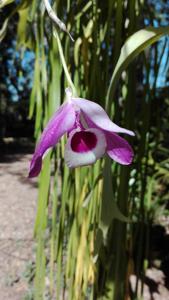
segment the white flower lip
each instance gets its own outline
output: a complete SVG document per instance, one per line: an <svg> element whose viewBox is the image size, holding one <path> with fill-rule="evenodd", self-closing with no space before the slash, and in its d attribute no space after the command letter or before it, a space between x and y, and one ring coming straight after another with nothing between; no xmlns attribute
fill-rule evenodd
<svg viewBox="0 0 169 300"><path fill-rule="evenodd" d="M102 133L99 129L93 128L91 128L83 131L88 132L89 132L93 133L96 137L97 141L95 147L88 151L82 152L77 152L72 150L71 143L73 136L74 138L75 133L79 132L77 129L73 130L70 135L66 145L65 148L65 154L64 154L66 165L67 163L68 167L72 168L80 166L90 165L94 163L105 154L106 149L107 145L105 136L103 132Z"/></svg>

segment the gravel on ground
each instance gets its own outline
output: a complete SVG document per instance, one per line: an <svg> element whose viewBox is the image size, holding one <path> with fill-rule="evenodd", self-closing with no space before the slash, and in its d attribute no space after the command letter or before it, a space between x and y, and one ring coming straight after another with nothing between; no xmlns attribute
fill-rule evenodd
<svg viewBox="0 0 169 300"><path fill-rule="evenodd" d="M0 168L0 299L9 300L23 300L28 290L28 285L24 275L26 271L27 266L31 263L34 258L34 252L33 230L36 212L37 190L37 180L31 180L27 178L28 172L29 162L31 158L31 154L9 154L1 157Z"/></svg>

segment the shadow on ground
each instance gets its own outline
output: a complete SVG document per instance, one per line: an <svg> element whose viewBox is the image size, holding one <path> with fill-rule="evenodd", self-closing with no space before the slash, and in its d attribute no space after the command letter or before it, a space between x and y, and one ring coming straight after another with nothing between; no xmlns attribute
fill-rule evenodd
<svg viewBox="0 0 169 300"><path fill-rule="evenodd" d="M0 172L0 176L4 176L3 175L4 172L10 174L14 176L17 176L18 180L19 181L23 184L33 185L31 186L37 188L37 181L30 180L28 177L29 163L30 165L31 156L34 150L34 141L26 138L6 138L2 140L0 140L0 159L1 169L3 169L3 172ZM21 168L11 168L11 164L14 163L22 164L23 160L25 161L26 159L26 155L27 157L27 163L24 169L23 164Z"/></svg>
<svg viewBox="0 0 169 300"><path fill-rule="evenodd" d="M147 259L149 263L148 268L145 273L140 274L140 279L137 279L135 275L131 275L130 281L130 285L131 289L130 291L131 299L136 299L136 294L141 298L145 300L165 300L169 299L169 233L167 229L168 227L168 217L163 225L152 225L149 229L150 238L149 249ZM142 260L143 258L143 262L145 258L143 255ZM145 240L142 244L145 245ZM137 293L136 292L137 289Z"/></svg>
<svg viewBox="0 0 169 300"><path fill-rule="evenodd" d="M19 154L29 154L33 153L34 149L34 143L32 139L24 138L14 138L10 137L8 138L0 139L0 162L2 163L15 161L20 159Z"/></svg>

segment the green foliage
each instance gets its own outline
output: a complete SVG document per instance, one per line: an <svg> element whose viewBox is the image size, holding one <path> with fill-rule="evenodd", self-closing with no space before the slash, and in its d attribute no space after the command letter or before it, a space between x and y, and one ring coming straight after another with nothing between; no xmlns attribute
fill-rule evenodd
<svg viewBox="0 0 169 300"><path fill-rule="evenodd" d="M15 0L1 0L0 3L0 8L2 8L7 5L14 1Z"/></svg>
<svg viewBox="0 0 169 300"><path fill-rule="evenodd" d="M63 101L65 87L69 86L73 88L74 94L100 103L103 107L107 107L109 112L119 124L136 132L136 138L134 143L135 153L135 160L131 167L120 167L106 159L99 161L92 167L86 167L69 170L63 162L64 140L52 152L48 154L43 163L43 169L39 179L39 190L38 207L35 228L35 234L37 246L34 299L108 299L121 300L129 298L129 278L131 274L136 273L137 281L144 272L145 260L148 256L149 229L157 216L160 201L166 201L158 189L159 185L165 186L164 182L168 182L168 151L164 144L165 132L161 133L161 129L165 124L159 120L166 106L164 102L163 110L154 112L154 105L159 106L163 93L158 98L156 94L156 81L151 91L149 85L149 77L151 69L151 64L144 51L152 51L147 48L168 32L168 27L144 28L142 19L143 1L89 1L85 3L81 1L54 1L53 7L60 19L64 20L75 41L73 44L66 32L61 32L49 17L42 2L34 0L30 3L25 2L24 10L19 10L18 33L19 45L30 47L35 53L35 59L33 87L30 99L30 117L35 116L35 136L38 138L47 121ZM156 55L154 69L159 64ZM141 96L138 91L139 83L141 87ZM138 295L137 284L134 297ZM156 44L153 49L159 50ZM167 95L164 101L168 101Z"/></svg>
<svg viewBox="0 0 169 300"><path fill-rule="evenodd" d="M159 40L163 35L169 34L169 27L163 27L159 28L147 27L149 28L139 30L127 39L127 40L121 49L120 57L119 58L114 70L110 83L107 96L109 100L113 97L115 90L115 88L120 78L121 74L134 59L139 54L152 44Z"/></svg>

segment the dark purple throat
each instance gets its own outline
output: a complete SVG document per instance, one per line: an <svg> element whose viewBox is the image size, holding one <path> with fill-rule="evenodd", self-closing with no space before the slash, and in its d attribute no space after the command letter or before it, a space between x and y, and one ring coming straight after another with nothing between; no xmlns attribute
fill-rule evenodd
<svg viewBox="0 0 169 300"><path fill-rule="evenodd" d="M71 147L74 152L81 153L87 152L91 150L96 147L97 142L97 138L95 134L91 132L83 131L79 131L81 132L76 132L73 136L71 140Z"/></svg>

